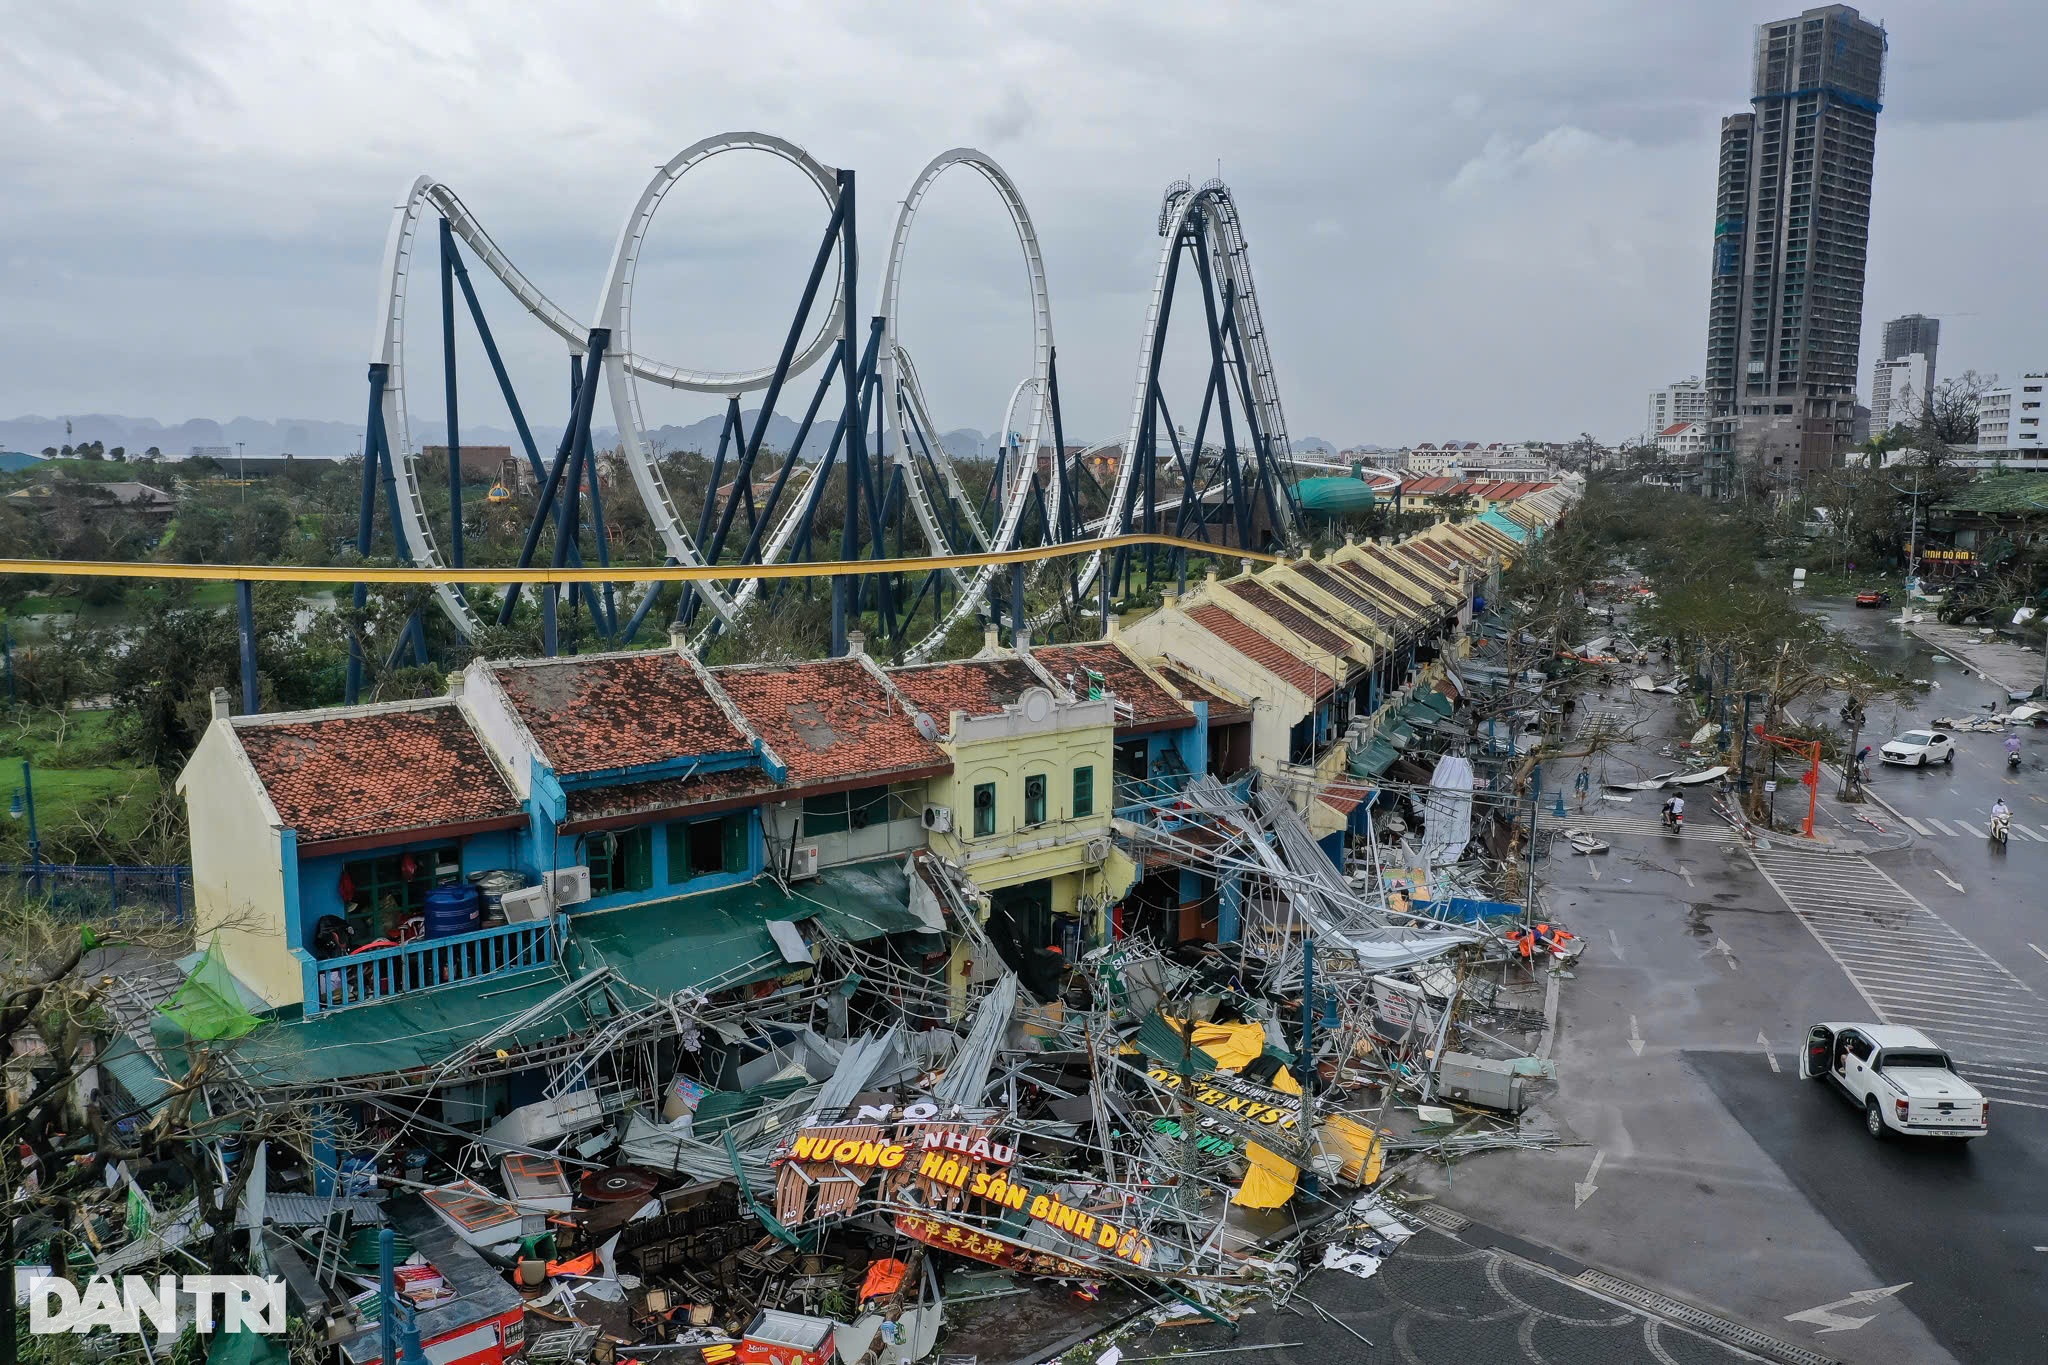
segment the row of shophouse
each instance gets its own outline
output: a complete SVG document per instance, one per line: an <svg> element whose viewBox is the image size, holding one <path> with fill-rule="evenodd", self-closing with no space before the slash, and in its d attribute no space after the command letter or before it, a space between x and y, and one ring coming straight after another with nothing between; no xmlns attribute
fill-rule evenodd
<svg viewBox="0 0 2048 1365"><path fill-rule="evenodd" d="M1457 654L1501 569L1562 510L1557 501L1528 509L1508 503L1395 543L1348 543L1333 552L1201 581L1095 642L1013 648L994 637L970 660L888 668L854 644L843 659L708 668L685 647L472 664L433 699L274 715L228 715L225 700L177 784L189 806L198 919L249 1008L281 1022L267 1055L300 1080L421 1067L575 975L606 968L646 993L764 991L807 970L818 937L868 945L966 997L972 983L1080 954L1114 936L1145 932L1166 944L1236 938L1235 890L1120 837L1132 824L1171 818L1175 792L1196 774L1282 788L1338 864L1407 728L1451 714ZM475 881L491 889L491 912L477 928L435 923L436 887Z"/></svg>

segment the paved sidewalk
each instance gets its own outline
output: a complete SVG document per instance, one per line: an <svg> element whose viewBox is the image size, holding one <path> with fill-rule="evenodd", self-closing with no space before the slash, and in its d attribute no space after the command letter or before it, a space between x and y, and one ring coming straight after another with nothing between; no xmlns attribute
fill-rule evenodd
<svg viewBox="0 0 2048 1365"><path fill-rule="evenodd" d="M2040 653L1994 636L1986 637L1978 629L1927 621L1910 624L1906 629L1933 648L1958 660L2008 691L2030 692L2043 682L2043 661Z"/></svg>

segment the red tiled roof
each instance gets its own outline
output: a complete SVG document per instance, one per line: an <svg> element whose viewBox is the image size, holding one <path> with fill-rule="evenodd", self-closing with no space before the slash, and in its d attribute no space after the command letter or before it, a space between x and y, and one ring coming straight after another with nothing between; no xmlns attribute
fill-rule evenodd
<svg viewBox="0 0 2048 1365"><path fill-rule="evenodd" d="M1212 725L1232 720L1248 718L1251 713L1250 708L1223 695L1216 686L1170 661L1160 661L1155 666L1171 685L1189 701L1206 701L1209 707L1209 720Z"/></svg>
<svg viewBox="0 0 2048 1365"><path fill-rule="evenodd" d="M1423 611L1433 599L1427 591L1404 575L1393 573L1367 549L1362 560L1345 559L1333 560L1330 567L1355 577L1398 603L1406 604L1411 613Z"/></svg>
<svg viewBox="0 0 2048 1365"><path fill-rule="evenodd" d="M1686 421L1673 424L1657 432L1658 436L1672 436L1684 431L1697 423Z"/></svg>
<svg viewBox="0 0 2048 1365"><path fill-rule="evenodd" d="M1444 476L1426 476L1428 477L1405 479L1402 483L1400 490L1403 496L1412 495L1431 496L1445 492L1455 487L1461 481Z"/></svg>
<svg viewBox="0 0 2048 1365"><path fill-rule="evenodd" d="M1366 793L1366 789L1360 787L1344 786L1333 786L1317 792L1316 799L1332 809L1347 816L1361 804Z"/></svg>
<svg viewBox="0 0 2048 1365"><path fill-rule="evenodd" d="M1271 591L1299 610L1312 616L1329 613L1330 609L1316 603L1303 595L1294 587L1284 581L1273 580L1267 585Z"/></svg>
<svg viewBox="0 0 2048 1365"><path fill-rule="evenodd" d="M492 671L557 774L572 775L748 749L751 744L683 659L669 649L497 665Z"/></svg>
<svg viewBox="0 0 2048 1365"><path fill-rule="evenodd" d="M574 832L603 825L609 821L639 820L653 814L678 813L718 804L729 805L754 804L746 798L756 798L780 790L780 785L759 767L751 766L708 773L575 790L566 793L566 817L561 827L564 832Z"/></svg>
<svg viewBox="0 0 2048 1365"><path fill-rule="evenodd" d="M943 724L955 709L974 717L992 716L1018 701L1026 690L1044 685L1024 661L1011 657L912 666L890 671L891 680L915 706Z"/></svg>
<svg viewBox="0 0 2048 1365"><path fill-rule="evenodd" d="M1265 615L1327 654L1341 654L1354 647L1354 642L1333 630L1261 583L1250 579L1225 585L1225 589L1256 610Z"/></svg>
<svg viewBox="0 0 2048 1365"><path fill-rule="evenodd" d="M238 725L235 732L280 818L306 844L518 818L522 807L453 700L419 707L294 722Z"/></svg>
<svg viewBox="0 0 2048 1365"><path fill-rule="evenodd" d="M1295 564L1294 569L1311 583L1367 616L1384 629L1391 631L1398 629L1398 622L1394 615L1352 581L1347 580L1323 564L1312 562L1304 562Z"/></svg>
<svg viewBox="0 0 2048 1365"><path fill-rule="evenodd" d="M787 766L790 786L811 785L920 769L943 768L948 762L944 751L918 733L913 722L878 679L857 659L843 658L784 666L725 668L714 675L719 686Z"/></svg>
<svg viewBox="0 0 2048 1365"><path fill-rule="evenodd" d="M1084 669L1102 674L1107 687L1117 699L1133 708L1130 720L1119 719L1117 728L1180 726L1192 724L1194 718L1185 706L1156 682L1120 645L1106 642L1040 647L1032 652L1037 661L1058 679L1072 678L1071 687L1077 697L1087 697L1088 685Z"/></svg>
<svg viewBox="0 0 2048 1365"><path fill-rule="evenodd" d="M1189 610L1188 615L1206 630L1235 651L1261 666L1290 685L1318 700L1330 694L1334 686L1328 675L1290 654L1278 644L1218 606L1205 604Z"/></svg>

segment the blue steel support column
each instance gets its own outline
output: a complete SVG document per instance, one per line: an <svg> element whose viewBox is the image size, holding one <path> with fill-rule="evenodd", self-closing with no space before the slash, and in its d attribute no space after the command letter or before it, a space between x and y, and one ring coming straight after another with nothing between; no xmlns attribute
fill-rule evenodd
<svg viewBox="0 0 2048 1365"><path fill-rule="evenodd" d="M586 435L587 492L590 502L591 521L600 567L610 567L608 536L602 502L598 462L588 448ZM616 604L614 586L608 581L601 584L602 604L602 629L609 640L616 635ZM588 584L582 585L592 612L596 616L599 603ZM575 553L573 558L580 562L580 553Z"/></svg>
<svg viewBox="0 0 2048 1365"><path fill-rule="evenodd" d="M1010 617L1011 643L1013 649L1022 649L1025 643L1026 621L1024 602L1024 565L1020 562L1011 564L1010 585Z"/></svg>
<svg viewBox="0 0 2048 1365"><path fill-rule="evenodd" d="M1166 333L1170 317L1181 252L1178 244L1168 260L1159 312L1154 324L1153 339L1146 380L1143 415L1136 449L1126 452L1126 459L1145 459L1150 467L1156 434L1153 396L1157 394ZM1130 551L1127 547L1117 552L1118 563L1123 572L1128 576ZM1131 529L1128 499L1123 520L1124 529ZM1147 530L1156 530L1156 517L1148 513ZM1132 498L1137 493L1137 482L1134 478L1130 485Z"/></svg>
<svg viewBox="0 0 2048 1365"><path fill-rule="evenodd" d="M860 377L848 368L843 371L843 428L847 452L847 506L842 537L842 559L854 559L857 545L859 488L856 481L864 465L865 432ZM849 356L855 349L854 301L859 298L856 226L855 173L848 168L838 171L838 209L841 219L841 259L846 307L843 323L843 344ZM834 580L830 657L844 657L847 647L849 598L859 581L842 575Z"/></svg>
<svg viewBox="0 0 2048 1365"><path fill-rule="evenodd" d="M256 714L260 708L256 657L252 583L248 580L236 580L236 589L241 680L244 714Z"/></svg>
<svg viewBox="0 0 2048 1365"><path fill-rule="evenodd" d="M456 249L450 224L444 216L439 221L441 297L444 352L444 375L450 503L450 565L458 568L464 566L463 507L458 414L458 384L455 342L454 285L454 260Z"/></svg>
<svg viewBox="0 0 2048 1365"><path fill-rule="evenodd" d="M743 438L744 425L740 411L738 394L728 394L728 401L721 425L719 439L709 474L696 532L695 544L702 548L707 544L720 481L724 471L727 453L736 436ZM691 623L696 613L698 594L694 585L686 583L683 588L675 621L686 626ZM737 501L737 479L733 499ZM712 556L706 554L706 561L710 562Z"/></svg>
<svg viewBox="0 0 2048 1365"><path fill-rule="evenodd" d="M381 403L389 368L380 362L369 365L369 411L365 430L357 544L358 560L367 559L372 543L378 461L375 450L376 430L381 418ZM344 703L352 705L357 702L363 677L363 655L360 635L362 614L367 606L367 584L359 581L354 586L352 596L354 618L351 624Z"/></svg>
<svg viewBox="0 0 2048 1365"><path fill-rule="evenodd" d="M601 365L603 351L608 344L609 331L601 328L592 330L589 341L589 360L578 387L570 419L542 487L540 499L527 530L516 566L529 568L543 529L548 525L550 511L559 493L583 426L587 426L589 409L594 405L596 384ZM498 617L498 625L509 624L519 599L521 587L515 583L508 586ZM539 595L545 600L555 596L551 588ZM576 413L582 413L581 427Z"/></svg>

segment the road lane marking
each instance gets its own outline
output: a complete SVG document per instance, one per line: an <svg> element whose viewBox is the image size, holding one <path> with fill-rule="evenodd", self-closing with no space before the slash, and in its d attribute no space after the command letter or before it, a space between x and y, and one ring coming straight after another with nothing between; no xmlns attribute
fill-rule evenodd
<svg viewBox="0 0 2048 1365"><path fill-rule="evenodd" d="M1773 1073L1782 1074L1779 1062L1766 1034L1761 1029L1757 1036L1757 1042L1763 1046L1767 1060Z"/></svg>
<svg viewBox="0 0 2048 1365"><path fill-rule="evenodd" d="M1927 823L1933 826L1942 834L1951 837L1955 837L1954 831L1950 830L1942 821L1929 817Z"/></svg>
<svg viewBox="0 0 2048 1365"><path fill-rule="evenodd" d="M1857 1291L1844 1298L1785 1316L1785 1321L1813 1323L1817 1329L1816 1335L1860 1329L1879 1315L1852 1316L1832 1311L1855 1306L1878 1303L1893 1297L1913 1282L1907 1282L1897 1285Z"/></svg>
<svg viewBox="0 0 2048 1365"><path fill-rule="evenodd" d="M1925 837L1932 835L1933 831L1925 825L1911 817L1902 815L1900 818L1918 835Z"/></svg>
<svg viewBox="0 0 2048 1365"><path fill-rule="evenodd" d="M2048 960L2048 950L2045 950L2040 946L2031 942L2027 945L2035 952L2045 960Z"/></svg>
<svg viewBox="0 0 2048 1365"><path fill-rule="evenodd" d="M1597 1150L1584 1180L1574 1184L1574 1210L1580 1208L1597 1190L1596 1180L1605 1157L1604 1149Z"/></svg>
<svg viewBox="0 0 2048 1365"><path fill-rule="evenodd" d="M1677 865L1678 872L1685 881L1689 888L1694 885L1693 879L1689 869L1682 864Z"/></svg>
<svg viewBox="0 0 2048 1365"><path fill-rule="evenodd" d="M1985 834L1966 822L1959 820L1955 820L1957 827L1972 838L1986 838Z"/></svg>
<svg viewBox="0 0 2048 1365"><path fill-rule="evenodd" d="M1626 962L1626 954L1620 943L1615 930L1610 926L1607 930L1611 946L1616 956L1617 960Z"/></svg>
<svg viewBox="0 0 2048 1365"><path fill-rule="evenodd" d="M1646 1042L1641 1038L1637 1016L1630 1015L1630 1032L1628 1043L1636 1058L1641 1056Z"/></svg>
<svg viewBox="0 0 2048 1365"><path fill-rule="evenodd" d="M1941 880L1949 885L1955 892L1962 893L1965 889L1962 884L1949 876L1947 872L1937 868L1936 871Z"/></svg>

